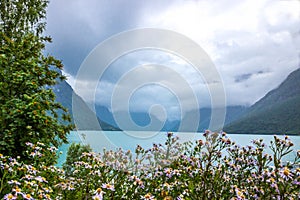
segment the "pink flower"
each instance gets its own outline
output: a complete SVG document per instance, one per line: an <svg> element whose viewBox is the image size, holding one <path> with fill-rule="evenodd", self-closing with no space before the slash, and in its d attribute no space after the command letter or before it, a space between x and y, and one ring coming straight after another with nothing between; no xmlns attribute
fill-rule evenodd
<svg viewBox="0 0 300 200"><path fill-rule="evenodd" d="M96 193L95 197L94 195L93 198L95 200L103 200L103 196L104 192L102 190L100 193Z"/></svg>
<svg viewBox="0 0 300 200"><path fill-rule="evenodd" d="M115 190L114 186L108 183L109 184L103 184L102 187L103 188L113 191L115 191Z"/></svg>
<svg viewBox="0 0 300 200"><path fill-rule="evenodd" d="M141 199L146 200L154 200L155 199L154 196L149 193L145 194L147 195L141 196Z"/></svg>
<svg viewBox="0 0 300 200"><path fill-rule="evenodd" d="M27 200L34 200L34 198L32 198L30 194L23 194L23 198Z"/></svg>
<svg viewBox="0 0 300 200"><path fill-rule="evenodd" d="M280 176L285 179L288 180L288 179L292 179L292 175L293 176L290 172L290 170L286 167L285 166L281 172L280 170Z"/></svg>
<svg viewBox="0 0 300 200"><path fill-rule="evenodd" d="M18 198L10 193L8 195L7 193L4 197L4 200L13 200Z"/></svg>
<svg viewBox="0 0 300 200"><path fill-rule="evenodd" d="M171 178L172 176L172 169L168 168L166 168L165 167L164 172L168 178Z"/></svg>

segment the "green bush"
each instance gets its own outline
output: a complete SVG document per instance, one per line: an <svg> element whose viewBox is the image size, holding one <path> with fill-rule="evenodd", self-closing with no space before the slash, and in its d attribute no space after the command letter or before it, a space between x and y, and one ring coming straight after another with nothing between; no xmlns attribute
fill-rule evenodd
<svg viewBox="0 0 300 200"><path fill-rule="evenodd" d="M66 175L70 176L73 173L74 169L74 163L80 160L80 156L84 153L88 153L93 151L89 145L83 145L75 143L72 143L69 148L67 154L66 160L64 164L63 163L63 168L65 171Z"/></svg>

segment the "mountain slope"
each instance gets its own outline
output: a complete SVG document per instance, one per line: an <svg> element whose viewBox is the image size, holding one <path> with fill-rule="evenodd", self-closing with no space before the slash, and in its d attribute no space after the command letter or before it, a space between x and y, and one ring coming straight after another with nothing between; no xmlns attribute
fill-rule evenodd
<svg viewBox="0 0 300 200"><path fill-rule="evenodd" d="M130 116L132 120L134 125L127 123L120 124L120 126L123 130L140 131L155 131L157 130L152 130L151 127L147 127L150 123L152 117L152 123L154 127L157 127L161 123L157 117L153 115L152 114L151 119L147 112L130 112ZM98 105L95 106L95 107L97 115L98 115L100 119L116 127L118 127L119 126L116 121L115 118L117 115L119 119L127 119L128 116L126 111L119 111L112 114L109 110L109 109L104 106ZM122 123L122 120L121 122L118 123Z"/></svg>
<svg viewBox="0 0 300 200"><path fill-rule="evenodd" d="M286 134L300 134L300 68L290 74L279 86L279 87L273 90L268 93L261 99L248 109L242 117L226 126L224 130L230 133L251 133L272 134L276 134L281 133Z"/></svg>
<svg viewBox="0 0 300 200"><path fill-rule="evenodd" d="M237 119L244 113L247 108L248 107L242 106L227 106L226 109L225 120L224 125L228 124ZM210 123L211 117L211 108L201 108L200 111L201 120L200 121L198 130L199 132L203 132L204 130L208 129ZM220 126L220 129L224 128L223 127L222 123Z"/></svg>
<svg viewBox="0 0 300 200"><path fill-rule="evenodd" d="M202 132L207 129L208 129L211 117L211 108L200 108L200 119L198 127L198 132ZM227 106L226 111L225 124L229 123L234 120L238 118L246 109L246 107L240 106ZM97 114L101 120L113 125L113 126L117 126L117 125L111 112L105 107L100 105L96 105L95 107ZM150 118L147 112L130 112L132 119L137 125L142 126L147 126L150 122ZM181 120L167 120L164 125L161 131L172 131L177 132L181 124L185 119L184 115ZM189 121L185 121L186 124L182 131L186 132L193 131L195 127L194 123L189 123ZM135 128L127 126L129 127L121 127L125 130L140 130ZM155 116L151 116L154 123L159 123L159 119ZM118 112L114 115L125 116L123 112ZM196 113L196 110L192 110L190 114L192 115ZM156 129L151 131L157 131Z"/></svg>
<svg viewBox="0 0 300 200"><path fill-rule="evenodd" d="M102 130L121 130L109 124L102 121L97 117L95 118L95 114L94 113L87 105L83 100L83 99L76 94L71 87L66 81L64 81L60 83L56 85L55 85L53 89L56 95L56 101L61 103L64 107L66 107L71 115L73 124L74 122L73 113L73 109L78 109L76 113L81 113L79 117L78 115L75 122L77 130L100 130L100 128L98 124L100 124ZM73 93L75 95L74 97L74 101L76 101L76 108L72 108L72 101L73 101L72 97Z"/></svg>

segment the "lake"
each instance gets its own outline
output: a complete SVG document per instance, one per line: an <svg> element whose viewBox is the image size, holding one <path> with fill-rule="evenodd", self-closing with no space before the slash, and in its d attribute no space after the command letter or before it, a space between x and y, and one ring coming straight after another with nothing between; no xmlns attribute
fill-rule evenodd
<svg viewBox="0 0 300 200"><path fill-rule="evenodd" d="M110 149L122 148L126 150L131 150L132 152L136 148L137 144L141 145L145 149L152 147L152 143L159 143L163 144L166 139L166 132L142 132L132 131L128 132L118 131L71 131L68 137L69 144L62 145L58 150L63 152L58 159L58 166L62 165L66 158L67 149L72 142L84 144L89 144L95 152L102 152L103 148ZM265 143L269 146L270 142L273 138L273 135L261 135L239 134L227 134L227 136L241 146L251 145L251 141L255 139L263 139ZM203 134L201 133L190 133L178 132L174 135L178 136L181 142L189 141L193 141L199 139L204 139ZM288 136L294 144L294 150L300 150L300 136ZM283 138L285 136L278 136L279 138Z"/></svg>

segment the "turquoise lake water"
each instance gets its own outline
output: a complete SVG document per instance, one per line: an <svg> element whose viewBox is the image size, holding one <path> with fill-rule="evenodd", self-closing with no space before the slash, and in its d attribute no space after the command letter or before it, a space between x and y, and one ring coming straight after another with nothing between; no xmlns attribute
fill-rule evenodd
<svg viewBox="0 0 300 200"><path fill-rule="evenodd" d="M93 151L98 152L102 152L103 148L110 149L122 148L126 150L134 151L134 150L138 144L146 149L152 147L152 143L159 143L163 144L166 139L166 132L140 132L132 131L128 132L116 131L73 131L68 135L69 144L62 145L59 149L62 153L59 158L57 166L61 166L66 158L67 150L71 143L76 142L74 143L88 144L92 147ZM233 134L228 134L228 137L239 145L242 146L251 145L251 141L255 139L263 139L265 143L269 146L270 142L273 138L273 135L267 135ZM181 142L189 141L193 141L199 139L204 139L202 133L187 133L179 132L174 134L178 136ZM288 136L294 144L294 150L300 150L300 136ZM285 136L277 136L282 138Z"/></svg>

